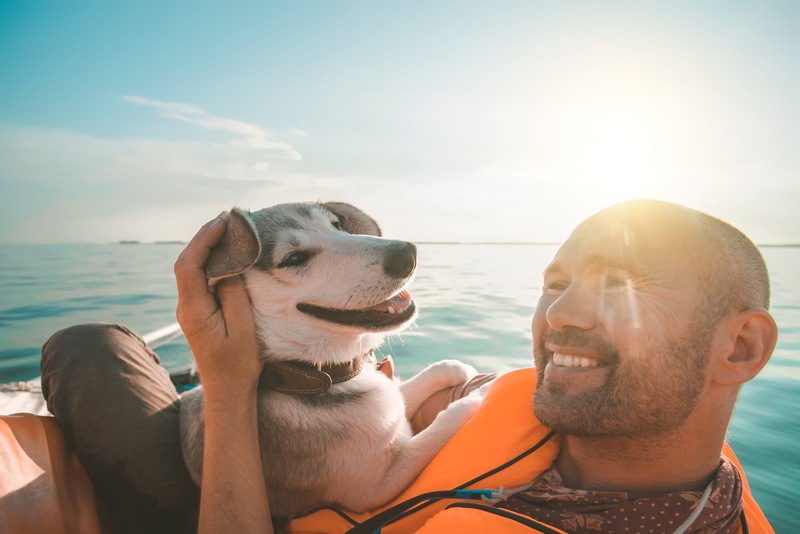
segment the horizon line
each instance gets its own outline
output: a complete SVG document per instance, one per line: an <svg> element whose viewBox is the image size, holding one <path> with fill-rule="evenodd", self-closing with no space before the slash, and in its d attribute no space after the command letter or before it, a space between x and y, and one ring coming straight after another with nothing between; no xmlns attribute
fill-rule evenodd
<svg viewBox="0 0 800 534"><path fill-rule="evenodd" d="M116 241L87 241L83 242L79 241L59 242L12 242L0 241L0 245L32 245L36 246L55 245L185 245L189 241L175 240L144 241L129 239L124 239ZM432 241L409 241L415 244L426 245L509 245L532 246L559 246L563 242L538 241L441 241L436 240ZM758 248L800 248L800 242L790 243L755 243Z"/></svg>

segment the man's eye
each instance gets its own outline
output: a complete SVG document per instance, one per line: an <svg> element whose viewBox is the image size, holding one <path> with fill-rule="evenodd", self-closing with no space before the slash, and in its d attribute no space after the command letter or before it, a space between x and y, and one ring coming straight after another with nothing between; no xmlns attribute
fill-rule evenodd
<svg viewBox="0 0 800 534"><path fill-rule="evenodd" d="M306 263L311 257L311 253L307 251L295 251L285 256L283 260L278 264L278 268L293 267L301 266Z"/></svg>
<svg viewBox="0 0 800 534"><path fill-rule="evenodd" d="M613 270L613 272L608 272L602 273L600 281L601 285L604 289L614 289L625 288L629 285L631 278L630 273L618 270Z"/></svg>
<svg viewBox="0 0 800 534"><path fill-rule="evenodd" d="M563 281L554 282L546 283L543 289L549 293L560 293L566 290L569 284Z"/></svg>

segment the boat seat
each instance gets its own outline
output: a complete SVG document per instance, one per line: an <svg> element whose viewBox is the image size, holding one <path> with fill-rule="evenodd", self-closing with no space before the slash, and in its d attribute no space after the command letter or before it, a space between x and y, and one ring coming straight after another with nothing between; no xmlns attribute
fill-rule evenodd
<svg viewBox="0 0 800 534"><path fill-rule="evenodd" d="M38 532L55 534L66 533L100 534L101 530L98 508L92 485L84 469L67 444L53 417L23 413L0 416L0 533L17 534Z"/></svg>

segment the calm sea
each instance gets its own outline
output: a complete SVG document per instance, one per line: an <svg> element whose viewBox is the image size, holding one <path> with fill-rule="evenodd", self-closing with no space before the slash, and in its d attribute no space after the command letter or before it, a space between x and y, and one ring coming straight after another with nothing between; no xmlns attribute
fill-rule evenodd
<svg viewBox="0 0 800 534"><path fill-rule="evenodd" d="M122 323L143 334L174 322L176 294L171 267L182 246L170 244L106 245L0 245L0 382L32 379L39 374L40 347L51 333L72 324L95 321ZM544 245L444 245L424 244L420 245L418 275L410 290L422 312L414 328L388 339L382 350L394 356L400 376L410 376L433 360L455 357L467 361L482 371L501 371L531 365L530 318L540 291L540 274L557 247ZM772 311L781 329L778 347L766 369L742 390L729 438L747 472L753 492L778 533L800 532L800 415L800 248L764 247L773 282ZM165 366L172 371L187 367L192 358L184 342L180 341L158 348Z"/></svg>

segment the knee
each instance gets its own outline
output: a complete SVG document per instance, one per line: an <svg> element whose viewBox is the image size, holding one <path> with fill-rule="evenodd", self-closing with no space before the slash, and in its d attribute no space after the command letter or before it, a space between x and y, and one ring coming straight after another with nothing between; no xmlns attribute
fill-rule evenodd
<svg viewBox="0 0 800 534"><path fill-rule="evenodd" d="M140 337L128 329L120 325L99 323L93 323L69 327L54 334L42 347L41 374L42 391L51 413L55 413L55 401L65 396L72 399L85 393L90 389L95 391L118 384L128 368L148 359L151 364L158 358L146 346Z"/></svg>
<svg viewBox="0 0 800 534"><path fill-rule="evenodd" d="M129 346L144 347L144 342L139 336L125 327L117 324L97 323L89 323L69 327L59 331L52 335L44 345L42 349L41 371L44 376L52 365L61 368L66 366L75 367L90 359L95 360L99 355L118 353L121 346Z"/></svg>
<svg viewBox="0 0 800 534"><path fill-rule="evenodd" d="M87 323L68 327L57 332L50 337L44 345L43 350L46 350L51 347L56 347L64 345L71 345L92 338L103 337L107 335L108 327L116 325L101 323Z"/></svg>

